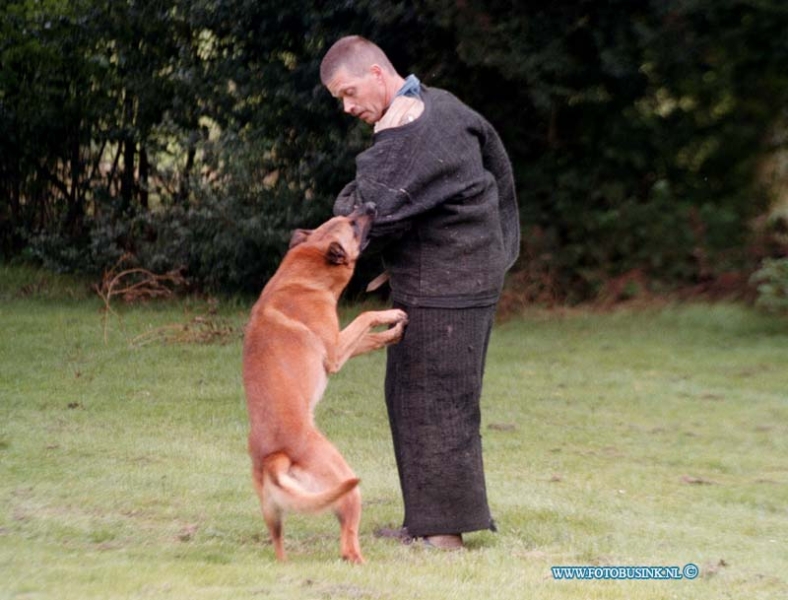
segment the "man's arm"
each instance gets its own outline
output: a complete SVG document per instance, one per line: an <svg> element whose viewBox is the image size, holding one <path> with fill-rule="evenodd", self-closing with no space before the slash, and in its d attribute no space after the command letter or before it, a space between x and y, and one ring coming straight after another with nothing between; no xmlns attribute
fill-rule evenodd
<svg viewBox="0 0 788 600"><path fill-rule="evenodd" d="M491 173L495 179L498 188L500 220L504 245L506 252L506 269L510 269L519 255L520 245L520 230L519 211L511 163L501 140L494 128L488 123L485 132L485 138L482 148L482 155L484 168Z"/></svg>
<svg viewBox="0 0 788 600"><path fill-rule="evenodd" d="M351 213L358 206L366 202L359 191L355 180L346 185L337 197L333 207L333 214L339 216L345 216ZM369 235L371 239L390 238L385 241L384 245L396 240L410 228L410 221L398 221L397 222L385 224L380 222L374 223ZM378 243L375 247L379 249L381 247Z"/></svg>
<svg viewBox="0 0 788 600"><path fill-rule="evenodd" d="M359 199L356 193L356 181L352 181L346 185L336 198L333 208L334 215L339 216L346 216L353 212L354 209L362 203Z"/></svg>

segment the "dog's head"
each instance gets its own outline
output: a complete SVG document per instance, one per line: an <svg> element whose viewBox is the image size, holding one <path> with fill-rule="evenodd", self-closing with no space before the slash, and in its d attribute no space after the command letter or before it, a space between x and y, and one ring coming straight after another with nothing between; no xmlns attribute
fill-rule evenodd
<svg viewBox="0 0 788 600"><path fill-rule="evenodd" d="M290 242L290 249L303 245L318 249L323 255L329 265L341 265L353 267L359 255L366 245L369 232L376 212L374 204L368 203L358 207L350 214L346 216L337 216L327 221L314 230L296 229L292 235Z"/></svg>

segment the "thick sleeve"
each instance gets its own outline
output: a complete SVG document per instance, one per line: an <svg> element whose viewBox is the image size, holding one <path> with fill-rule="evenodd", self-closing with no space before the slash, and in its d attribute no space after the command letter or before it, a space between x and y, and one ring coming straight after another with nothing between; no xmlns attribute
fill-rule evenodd
<svg viewBox="0 0 788 600"><path fill-rule="evenodd" d="M403 232L410 228L414 219L434 209L448 200L473 193L474 181L465 175L465 154L458 151L456 140L419 124L414 127L405 126L376 133L374 145L356 157L355 193L360 201L374 203L378 210L371 235L380 236Z"/></svg>
<svg viewBox="0 0 788 600"><path fill-rule="evenodd" d="M357 206L370 202L376 206L377 214L370 237L382 237L405 232L410 228L410 219L434 205L430 203L430 196L423 193L425 175L414 173L413 165L419 162L412 144L408 144L408 137L399 133L395 135L378 134L372 147L358 155L356 159L356 178L345 186L336 198L333 209L335 215L347 215ZM415 193L418 188L422 193ZM418 194L418 201L413 195Z"/></svg>
<svg viewBox="0 0 788 600"><path fill-rule="evenodd" d="M521 232L520 228L519 211L512 168L511 163L501 140L494 128L488 124L482 149L483 167L492 174L496 181L498 190L500 219L503 240L506 257L506 270L510 268L519 256Z"/></svg>
<svg viewBox="0 0 788 600"><path fill-rule="evenodd" d="M352 181L347 184L339 194L334 203L333 210L334 216L346 216L353 212L356 207L361 204L356 193L356 185L355 181Z"/></svg>

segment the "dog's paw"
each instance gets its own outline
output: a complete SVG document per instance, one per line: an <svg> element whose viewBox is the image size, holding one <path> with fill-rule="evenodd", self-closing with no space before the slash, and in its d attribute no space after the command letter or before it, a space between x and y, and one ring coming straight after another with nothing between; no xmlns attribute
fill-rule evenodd
<svg viewBox="0 0 788 600"><path fill-rule="evenodd" d="M404 334L405 327L407 323L407 317L403 321L399 321L392 327L384 333L385 337L385 341L386 345L390 345L400 342Z"/></svg>
<svg viewBox="0 0 788 600"><path fill-rule="evenodd" d="M346 556L342 556L343 559L351 564L356 565L363 565L365 562L365 560L361 554L350 554Z"/></svg>
<svg viewBox="0 0 788 600"><path fill-rule="evenodd" d="M392 325L406 325L408 321L407 313L400 309L389 309L391 310L384 311L387 315L385 323Z"/></svg>

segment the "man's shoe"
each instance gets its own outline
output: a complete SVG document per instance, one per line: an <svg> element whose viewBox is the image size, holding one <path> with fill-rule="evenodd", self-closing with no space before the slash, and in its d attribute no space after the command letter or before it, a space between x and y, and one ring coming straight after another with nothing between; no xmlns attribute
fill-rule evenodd
<svg viewBox="0 0 788 600"><path fill-rule="evenodd" d="M411 544L414 538L410 536L406 527L396 528L386 527L382 527L374 531L375 538L376 537L396 540L404 544Z"/></svg>
<svg viewBox="0 0 788 600"><path fill-rule="evenodd" d="M440 535L424 536L424 544L429 547L444 550L460 550L464 548L463 538L461 534L456 534L452 535Z"/></svg>

